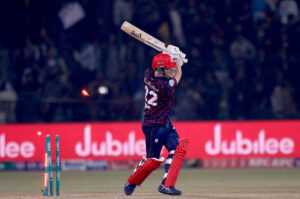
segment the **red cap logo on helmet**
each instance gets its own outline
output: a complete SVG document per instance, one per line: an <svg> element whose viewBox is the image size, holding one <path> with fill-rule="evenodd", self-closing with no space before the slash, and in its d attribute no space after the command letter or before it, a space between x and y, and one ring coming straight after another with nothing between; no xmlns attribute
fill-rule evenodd
<svg viewBox="0 0 300 199"><path fill-rule="evenodd" d="M166 69L172 68L176 66L176 62L172 62L171 60L171 56L167 54L163 53L160 53L155 56L154 57L152 61L152 68L155 69L158 67L163 67L168 68Z"/></svg>

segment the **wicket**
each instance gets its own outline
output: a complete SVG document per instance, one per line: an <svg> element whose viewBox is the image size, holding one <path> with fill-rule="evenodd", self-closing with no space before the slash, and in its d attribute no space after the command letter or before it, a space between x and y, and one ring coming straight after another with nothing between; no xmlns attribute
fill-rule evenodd
<svg viewBox="0 0 300 199"><path fill-rule="evenodd" d="M46 136L45 153L45 165L44 184L44 196L49 196L48 193L49 188L50 190L50 196L52 196L54 195L53 190L53 174L52 163L51 148L51 144L50 135L48 135ZM59 148L59 137L60 136L56 135L55 140L55 144L56 158L55 162L56 170L56 196L59 196L60 194L60 167Z"/></svg>

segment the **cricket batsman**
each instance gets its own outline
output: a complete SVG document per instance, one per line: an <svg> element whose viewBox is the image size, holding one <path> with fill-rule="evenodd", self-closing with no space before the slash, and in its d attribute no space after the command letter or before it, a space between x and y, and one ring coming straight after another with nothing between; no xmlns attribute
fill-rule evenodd
<svg viewBox="0 0 300 199"><path fill-rule="evenodd" d="M169 115L174 99L174 92L182 76L182 72L183 58L178 54L163 52L154 56L152 63L152 67L147 69L144 75L145 97L144 119L142 125L142 129L145 136L147 157L142 160L134 170L124 186L124 191L126 195L131 195L138 184L140 186L145 179L164 162L165 158L160 157L162 147L165 146L169 153L165 163L165 173L162 182L158 187L158 191L164 194L173 195L181 195L181 191L175 188L176 181L187 150L188 139L183 139L179 142L179 137L177 132L170 120L168 115ZM177 47L169 45L168 48L176 48L178 49L171 49L170 52L177 52L180 50Z"/></svg>

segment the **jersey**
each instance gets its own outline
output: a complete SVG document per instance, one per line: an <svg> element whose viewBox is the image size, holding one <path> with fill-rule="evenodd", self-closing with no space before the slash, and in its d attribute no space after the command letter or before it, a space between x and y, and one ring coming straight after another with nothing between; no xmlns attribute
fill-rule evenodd
<svg viewBox="0 0 300 199"><path fill-rule="evenodd" d="M154 69L150 68L145 71L144 77L145 95L144 121L144 124L148 125L155 124L162 125L166 124L169 117L169 113L171 110L173 104L174 98L175 87L177 84L176 79L173 78L157 77L154 76Z"/></svg>

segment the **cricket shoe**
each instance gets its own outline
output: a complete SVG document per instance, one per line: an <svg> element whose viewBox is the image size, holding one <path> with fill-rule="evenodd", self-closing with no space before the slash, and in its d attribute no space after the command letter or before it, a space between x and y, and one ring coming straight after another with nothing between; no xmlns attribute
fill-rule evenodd
<svg viewBox="0 0 300 199"><path fill-rule="evenodd" d="M158 188L158 191L164 194L173 195L181 195L182 192L181 191L176 189L174 186L166 187L165 186L161 184Z"/></svg>
<svg viewBox="0 0 300 199"><path fill-rule="evenodd" d="M126 183L124 186L124 191L126 195L131 195L134 191L136 187L136 184L132 184Z"/></svg>

